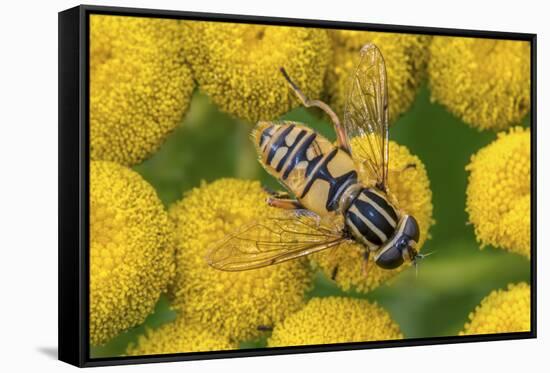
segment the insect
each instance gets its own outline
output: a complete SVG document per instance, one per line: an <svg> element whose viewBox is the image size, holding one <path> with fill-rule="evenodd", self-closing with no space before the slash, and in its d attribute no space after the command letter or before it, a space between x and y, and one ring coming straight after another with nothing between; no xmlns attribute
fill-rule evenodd
<svg viewBox="0 0 550 373"><path fill-rule="evenodd" d="M208 249L207 260L212 267L227 271L247 270L275 264L338 246L347 241L359 242L364 250L365 266L372 254L375 264L385 269L397 268L406 261L416 262L421 256L416 249L419 238L419 227L415 218L403 212L390 199L387 183L388 175L388 104L386 68L382 54L374 44L367 44L361 49L360 61L350 78L346 101L343 124L331 108L324 102L310 99L296 86L282 67L281 72L291 88L305 107L317 107L329 115L338 139L335 145L315 131L298 122L259 122L252 134L261 164L272 176L276 177L295 198L286 193L273 194L266 203L279 209L276 214L243 227ZM358 182L358 171L362 166L373 179L372 187ZM352 145L356 153L352 158Z"/></svg>

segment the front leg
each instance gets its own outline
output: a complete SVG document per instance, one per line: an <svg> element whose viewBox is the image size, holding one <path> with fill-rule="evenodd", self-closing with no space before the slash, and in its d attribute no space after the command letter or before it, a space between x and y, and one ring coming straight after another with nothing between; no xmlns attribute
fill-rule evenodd
<svg viewBox="0 0 550 373"><path fill-rule="evenodd" d="M365 277L367 277L369 270L370 266L368 265L370 264L369 260L370 252L367 248L363 255L363 259L361 271L362 271L362 275Z"/></svg>
<svg viewBox="0 0 550 373"><path fill-rule="evenodd" d="M268 197L267 200L268 205L279 208L289 210L302 209L304 208L302 204L297 200L296 199L286 198Z"/></svg>
<svg viewBox="0 0 550 373"><path fill-rule="evenodd" d="M416 163L409 163L401 168L397 169L388 169L388 179L394 181L399 179L405 172L410 172L418 169ZM395 205L400 205L396 195L391 192L391 184L389 189L386 185L385 193L386 193L390 202Z"/></svg>

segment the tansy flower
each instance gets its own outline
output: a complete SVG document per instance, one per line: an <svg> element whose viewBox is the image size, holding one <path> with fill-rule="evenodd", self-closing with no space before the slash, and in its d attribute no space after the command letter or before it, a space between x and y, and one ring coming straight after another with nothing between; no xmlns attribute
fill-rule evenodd
<svg viewBox="0 0 550 373"><path fill-rule="evenodd" d="M183 38L181 22L176 20L130 17L91 15L90 28L90 134L91 158L95 160L108 160L127 165L137 164L156 151L170 132L177 127L188 107L194 86L190 70L184 63L182 45L188 42Z"/></svg>
<svg viewBox="0 0 550 373"><path fill-rule="evenodd" d="M404 338L398 326L386 311L375 303L371 303L367 300L341 297L328 297L326 298L312 298L304 308L288 317L281 323L276 325L268 342L268 347L274 347L323 344L372 341L395 340Z"/></svg>
<svg viewBox="0 0 550 373"><path fill-rule="evenodd" d="M173 227L163 206L152 187L137 173L125 167L112 162L92 161L90 165L90 335L91 345L100 345L121 332L142 323L152 311L161 293L165 291L174 274L174 256Z"/></svg>
<svg viewBox="0 0 550 373"><path fill-rule="evenodd" d="M425 167L418 157L411 154L406 147L390 141L389 146L389 152L390 166L388 178L388 185L392 198L399 208L406 213L412 215L417 219L420 229L420 238L417 249L421 249L425 241L429 237L428 232L433 223L432 214L433 207L432 202L432 194L428 177ZM394 277L409 265L408 263L392 270L383 269L375 265L372 258L365 274L363 267L364 258L363 254L364 248L357 243L341 244L338 248L318 253L311 256L328 277L333 277L336 282L343 290L347 291L351 289L362 292L367 292L377 287L381 284ZM366 170L360 169L359 177L362 182L368 185L370 177ZM360 155L359 148L352 141L353 152L356 156ZM358 139L354 141L367 141Z"/></svg>
<svg viewBox="0 0 550 373"><path fill-rule="evenodd" d="M527 283L523 282L518 284L509 284L507 290L494 290L487 296L481 302L469 316L470 321L465 324L464 330L459 333L459 335L490 334L494 333L523 332L530 331L530 297L531 291L530 287Z"/></svg>
<svg viewBox="0 0 550 373"><path fill-rule="evenodd" d="M515 127L506 132L499 133L496 140L473 155L470 163L465 169L470 172L467 190L466 210L470 221L474 225L476 237L482 246L489 245L503 248L530 258L530 130L519 127Z"/></svg>
<svg viewBox="0 0 550 373"><path fill-rule="evenodd" d="M277 209L270 207L266 204L267 193L262 189L259 182L230 179L220 179L210 184L202 186L187 193L185 197L170 208L170 215L176 223L177 248L177 273L173 287L173 306L181 311L190 322L205 324L234 341L246 340L259 335L258 327L265 326L269 327L285 318L289 314L302 307L304 294L311 287L311 273L306 259L292 261L264 268L239 272L227 272L215 269L208 265L205 256L211 245L217 242L243 225L277 213Z"/></svg>
<svg viewBox="0 0 550 373"><path fill-rule="evenodd" d="M319 97L322 89L324 77L330 54L330 42L327 32L321 29L208 22L189 22L185 23L187 27L188 37L192 42L186 44L186 57L192 68L200 88L209 95L213 102L224 111L252 123L278 117L299 104L279 71L279 67L284 67L295 82L309 97Z"/></svg>
<svg viewBox="0 0 550 373"><path fill-rule="evenodd" d="M339 30L331 32L333 43L333 49L332 62L329 66L325 84L327 99L332 108L342 117L349 87L349 79L360 60L360 50L366 43L374 43L380 50L384 58L388 77L388 89L390 121L392 122L409 109L413 102L419 87L424 77L428 51L427 46L431 37L417 35L356 31Z"/></svg>
<svg viewBox="0 0 550 373"><path fill-rule="evenodd" d="M148 329L145 335L140 336L136 345L130 345L126 354L138 356L142 355L161 354L181 353L207 351L213 351L237 349L238 345L229 341L226 337L217 334L205 325L195 324L191 324L185 321L185 319L178 317L175 321L164 325L157 329Z"/></svg>
<svg viewBox="0 0 550 373"><path fill-rule="evenodd" d="M442 104L452 113L470 125L479 129L502 130L519 121L528 113L530 106L530 47L528 42L439 36L433 39L430 48L430 58L428 66L428 73L432 99Z"/></svg>

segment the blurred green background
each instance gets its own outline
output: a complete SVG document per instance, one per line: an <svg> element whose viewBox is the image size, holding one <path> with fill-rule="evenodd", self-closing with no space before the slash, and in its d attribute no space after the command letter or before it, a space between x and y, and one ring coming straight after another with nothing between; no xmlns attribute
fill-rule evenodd
<svg viewBox="0 0 550 373"><path fill-rule="evenodd" d="M316 276L315 286L307 297L346 295L376 301L386 309L400 326L405 337L413 338L456 335L463 327L470 313L480 301L494 289L506 287L508 283L530 280L530 262L524 257L490 247L480 250L471 225L467 225L467 215L465 211L465 192L468 178L465 168L472 154L495 139L497 135L491 131L480 132L469 127L446 111L442 106L430 102L428 89L425 85L420 90L413 106L390 128L390 138L406 146L423 161L427 169L433 193L434 218L436 222L430 232L431 237L421 250L435 253L422 262L416 276L413 268L404 271L393 281L367 294L343 293L329 280L320 274ZM193 98L191 108L178 128L155 155L134 169L153 185L166 206L181 198L184 192L200 185L202 180L209 182L222 177L253 178L272 188L280 189L280 185L261 168L249 135L252 126L220 112L206 97L197 91ZM142 325L122 334L103 346L90 349L92 357L116 356L124 353L129 342L134 342L147 328L155 328L176 318L166 298L162 297L157 305L156 310ZM331 140L335 139L331 125L316 114L299 107L281 118L305 122ZM265 347L265 337L255 341L242 341L241 347ZM529 124L529 118L525 118L523 125Z"/></svg>

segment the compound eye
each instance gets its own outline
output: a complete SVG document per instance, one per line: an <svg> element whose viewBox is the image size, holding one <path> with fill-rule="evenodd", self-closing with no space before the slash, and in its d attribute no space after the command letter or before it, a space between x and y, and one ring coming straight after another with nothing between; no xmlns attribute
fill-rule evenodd
<svg viewBox="0 0 550 373"><path fill-rule="evenodd" d="M376 264L382 268L387 269L394 269L398 267L403 264L404 260L402 254L402 250L398 247L399 243L395 246L393 246L380 255L376 260Z"/></svg>
<svg viewBox="0 0 550 373"><path fill-rule="evenodd" d="M406 221L406 223L403 231L404 235L408 236L409 237L416 242L419 242L419 228L418 224L416 220L413 216L407 216Z"/></svg>

